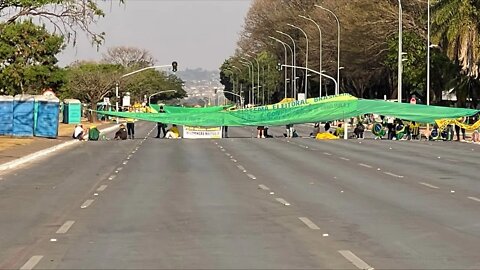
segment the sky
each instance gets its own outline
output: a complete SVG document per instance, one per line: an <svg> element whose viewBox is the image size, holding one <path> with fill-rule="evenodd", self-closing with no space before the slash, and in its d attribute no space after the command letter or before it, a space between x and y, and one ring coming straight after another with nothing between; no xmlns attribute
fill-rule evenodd
<svg viewBox="0 0 480 270"><path fill-rule="evenodd" d="M107 48L117 46L131 46L146 49L151 52L159 65L169 64L173 61L177 61L179 70L198 68L210 70L218 70L224 60L234 54L235 48L244 24L244 19L253 0L127 0L125 5L119 5L117 0L113 0L102 5L106 14L94 27L97 31L106 33L105 43L97 50L83 33L78 34L77 44L73 48L71 44L58 56L60 66L65 66L76 60L99 60Z"/></svg>

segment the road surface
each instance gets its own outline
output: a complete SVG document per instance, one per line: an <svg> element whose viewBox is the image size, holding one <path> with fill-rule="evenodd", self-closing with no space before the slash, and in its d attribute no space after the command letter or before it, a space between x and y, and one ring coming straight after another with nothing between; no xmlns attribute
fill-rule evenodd
<svg viewBox="0 0 480 270"><path fill-rule="evenodd" d="M462 143L358 140L318 141L308 138L294 138L252 139L252 128L229 128L230 138L219 140L177 140L155 139L156 131L155 123L137 123L136 140L87 142L20 169L0 175L0 268L19 269L125 269L191 268L238 269L296 269L301 268L332 269L480 269L480 199L479 146ZM309 133L310 128L298 126L300 135ZM280 135L284 129L279 127L269 130L275 135Z"/></svg>

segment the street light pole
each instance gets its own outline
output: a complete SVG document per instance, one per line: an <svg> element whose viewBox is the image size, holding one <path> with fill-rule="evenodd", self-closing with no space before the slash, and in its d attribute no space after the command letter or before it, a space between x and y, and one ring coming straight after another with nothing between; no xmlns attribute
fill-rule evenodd
<svg viewBox="0 0 480 270"><path fill-rule="evenodd" d="M295 66L296 64L296 47L295 40L289 35L283 32L277 30L276 32L283 35L289 37L293 44L293 54L294 64L291 66ZM294 89L293 90L293 97L296 101L297 98L296 93L297 95L296 78L296 68L293 68L294 74L293 79L292 77Z"/></svg>
<svg viewBox="0 0 480 270"><path fill-rule="evenodd" d="M430 29L431 31L430 26L430 0L428 0L427 3L428 7L427 16L427 59L427 84L426 88L427 94L427 106L431 105L430 104Z"/></svg>
<svg viewBox="0 0 480 270"><path fill-rule="evenodd" d="M290 45L274 37L270 37L272 36L269 37L276 41L282 44L283 45L288 47L291 53L292 57L291 64L292 66L295 65L294 60L294 54L292 49ZM291 79L291 84L292 98L293 96L294 86L294 82L293 79ZM294 68L292 68L292 71L291 78L295 78L294 77ZM288 80L286 75L285 78L285 82L289 81ZM285 92L285 98L287 98L287 94ZM285 64L287 64L287 60L285 60ZM287 74L287 69L285 71ZM285 85L287 84L286 82Z"/></svg>
<svg viewBox="0 0 480 270"><path fill-rule="evenodd" d="M271 36L268 37L282 44L284 48L284 63L287 64L288 57L287 52L286 44L275 38ZM284 97L286 100L287 96L287 77L288 72L287 67L284 72Z"/></svg>
<svg viewBox="0 0 480 270"><path fill-rule="evenodd" d="M253 71L252 73L251 68L251 67L249 63L245 61L241 61L241 62L243 65L248 67L249 74L249 78L251 79ZM254 85L253 82L253 78L252 81L252 89L249 93L249 101L251 104L252 100L251 93L252 93Z"/></svg>
<svg viewBox="0 0 480 270"><path fill-rule="evenodd" d="M246 55L253 58L255 61L257 65L257 87L258 99L260 99L260 78L259 80L260 74L260 66L259 62L256 58L256 57L251 55L247 53Z"/></svg>
<svg viewBox="0 0 480 270"><path fill-rule="evenodd" d="M220 90L216 93L229 93L239 98L240 100L240 105L243 109L243 101L241 96L230 91Z"/></svg>
<svg viewBox="0 0 480 270"><path fill-rule="evenodd" d="M318 23L314 20L308 17L301 15L298 16L312 22L315 24L319 32L319 71L322 72L322 32L320 27ZM322 95L322 80L323 80L321 76L319 76L320 80L319 81L319 97L323 96Z"/></svg>
<svg viewBox="0 0 480 270"><path fill-rule="evenodd" d="M399 6L399 23L398 36L399 34L398 41L398 91L397 89L398 95L398 103L402 103L402 93L403 95L402 84L403 65L402 61L403 55L403 46L402 41L403 43L402 30L402 7L401 0L398 0Z"/></svg>
<svg viewBox="0 0 480 270"><path fill-rule="evenodd" d="M309 44L308 37L306 33L303 29L292 24L286 24L289 26L297 29L301 31L304 35L306 39L306 46L305 67L308 68L308 58ZM308 70L305 70L305 88L304 86L305 99L308 99L308 78Z"/></svg>
<svg viewBox="0 0 480 270"><path fill-rule="evenodd" d="M254 70L254 65L251 61L244 57L241 57L243 60L248 62L252 69L252 75L251 73L252 81L252 86L251 97L251 101L253 104L254 106L255 102L255 97L254 93L255 89Z"/></svg>
<svg viewBox="0 0 480 270"><path fill-rule="evenodd" d="M335 18L337 22L337 33L338 37L337 46L337 82L340 83L340 45L341 35L340 22L338 18L334 12L330 10L319 5L315 5L315 6L324 10L332 14ZM339 94L339 88L337 88L336 96L337 95Z"/></svg>

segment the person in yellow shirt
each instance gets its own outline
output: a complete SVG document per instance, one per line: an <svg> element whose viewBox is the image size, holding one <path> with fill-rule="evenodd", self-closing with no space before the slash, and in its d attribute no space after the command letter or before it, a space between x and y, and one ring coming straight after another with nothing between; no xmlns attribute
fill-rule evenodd
<svg viewBox="0 0 480 270"><path fill-rule="evenodd" d="M127 124L127 128L128 136L129 139L134 139L135 127L135 120L132 118L127 118L126 120Z"/></svg>
<svg viewBox="0 0 480 270"><path fill-rule="evenodd" d="M167 132L165 137L169 139L171 138L176 139L180 137L180 134L178 129L176 125L174 123L172 126Z"/></svg>

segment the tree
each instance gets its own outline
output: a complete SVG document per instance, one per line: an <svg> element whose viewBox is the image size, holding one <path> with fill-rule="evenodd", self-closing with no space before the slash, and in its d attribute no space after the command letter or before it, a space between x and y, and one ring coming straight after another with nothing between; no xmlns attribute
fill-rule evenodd
<svg viewBox="0 0 480 270"><path fill-rule="evenodd" d="M38 26L28 20L21 22L17 22L9 24L0 24L1 31L0 34L0 87L5 94L13 95L22 93L35 94L40 94L45 88L59 89L64 82L64 72L56 65L58 61L55 56L64 48L64 41L62 37L48 33L44 26Z"/></svg>
<svg viewBox="0 0 480 270"><path fill-rule="evenodd" d="M59 32L63 36L75 43L79 31L84 32L91 38L93 43L98 45L103 42L105 33L96 33L90 26L96 23L98 19L105 16L104 12L100 9L98 4L108 0L0 0L0 18L8 25L27 18L36 19L41 23L48 23L53 27L55 32ZM121 3L124 3L124 0L117 0ZM0 32L3 30L0 26Z"/></svg>
<svg viewBox="0 0 480 270"><path fill-rule="evenodd" d="M438 43L446 51L448 56L462 67L462 71L469 76L475 77L479 77L479 69L478 64L480 61L480 22L478 19L480 15L480 1L450 0L442 0L435 3L432 9L432 19L433 41Z"/></svg>
<svg viewBox="0 0 480 270"><path fill-rule="evenodd" d="M63 95L66 95L80 99L81 101L90 105L90 109L93 110L89 120L93 122L96 120L96 116L95 112L97 103L101 101L104 97L114 95L115 83L119 81L121 74L123 74L123 69L120 65L105 64L101 64L94 62L77 62L67 68L67 82L63 90L64 91Z"/></svg>
<svg viewBox="0 0 480 270"><path fill-rule="evenodd" d="M131 67L141 68L154 65L156 61L152 55L147 50L134 47L120 46L118 47L113 47L108 49L107 53L103 54L103 58L102 61L106 63L113 64L117 64L127 68L133 68Z"/></svg>

